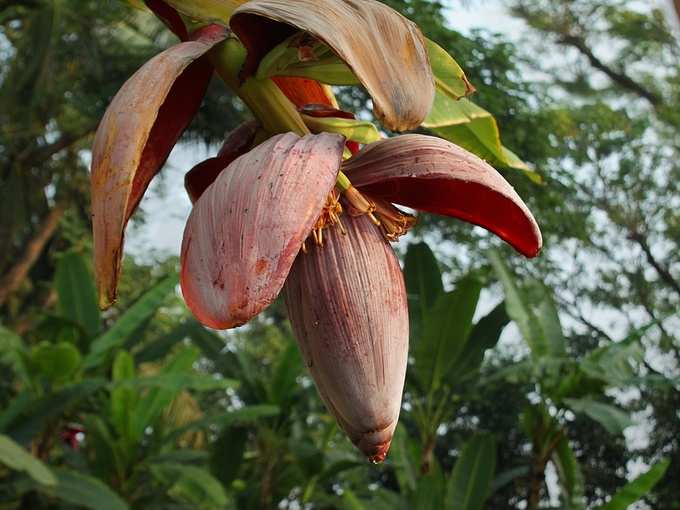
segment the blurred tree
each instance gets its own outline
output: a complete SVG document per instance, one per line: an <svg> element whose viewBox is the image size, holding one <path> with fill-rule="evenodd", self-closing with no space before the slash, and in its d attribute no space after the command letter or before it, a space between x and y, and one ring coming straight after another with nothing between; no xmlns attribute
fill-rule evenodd
<svg viewBox="0 0 680 510"><path fill-rule="evenodd" d="M54 261L44 252L47 245L67 246L75 239L87 242L89 227L89 202L88 149L99 120L110 100L127 78L149 58L171 43L173 37L150 13L133 9L119 1L101 2L90 0L38 0L29 2L2 2L0 8L0 215L3 219L0 229L0 307L5 309L8 321L20 321L32 305L51 304L54 297L46 286L54 269ZM219 142L225 133L239 121L243 112L220 82L212 85L201 112L185 135L185 141ZM64 232L54 237L60 224L69 226L71 237L67 239Z"/></svg>

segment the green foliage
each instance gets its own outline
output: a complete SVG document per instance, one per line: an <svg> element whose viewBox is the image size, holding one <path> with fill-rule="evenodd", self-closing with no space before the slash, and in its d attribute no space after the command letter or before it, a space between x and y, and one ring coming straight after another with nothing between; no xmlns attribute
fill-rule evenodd
<svg viewBox="0 0 680 510"><path fill-rule="evenodd" d="M100 317L93 280L82 256L76 252L66 252L58 261L55 273L55 286L57 291L59 304L58 308L60 316L77 324L82 328L87 336L92 337L96 336L101 327Z"/></svg>
<svg viewBox="0 0 680 510"><path fill-rule="evenodd" d="M551 459L557 469L561 490L561 498L565 507L573 509L579 509L584 508L584 480L581 467L566 437L561 437L556 446Z"/></svg>
<svg viewBox="0 0 680 510"><path fill-rule="evenodd" d="M132 334L152 315L156 312L159 306L175 288L178 282L178 274L171 274L147 290L132 307L125 311L112 327L100 336L93 340L89 353L84 362L86 367L93 367L100 363L105 356L113 349L121 346L128 336Z"/></svg>
<svg viewBox="0 0 680 510"><path fill-rule="evenodd" d="M605 505L598 507L598 510L624 510L630 507L632 504L648 494L652 489L663 477L670 463L668 459L662 459L655 464L646 472L639 476L622 488L622 489L612 496L611 500Z"/></svg>
<svg viewBox="0 0 680 510"><path fill-rule="evenodd" d="M428 245L423 242L409 245L405 256L404 269L404 276L407 293L409 312L409 320L413 338L417 338L424 322L428 309L432 307L439 296L443 293L442 276L435 257Z"/></svg>
<svg viewBox="0 0 680 510"><path fill-rule="evenodd" d="M192 466L169 463L165 464L152 464L150 468L152 475L164 485L169 485L168 494L172 497L190 504L193 508L206 509L206 510L223 508L227 503L227 495L222 485L206 470Z"/></svg>
<svg viewBox="0 0 680 510"><path fill-rule="evenodd" d="M543 285L538 282L534 283L535 293L530 297L526 291L518 286L499 252L493 251L489 253L489 259L499 279L503 285L508 316L516 323L524 339L530 347L534 359L539 360L545 357L559 357L565 353L565 342L556 309L551 297Z"/></svg>
<svg viewBox="0 0 680 510"><path fill-rule="evenodd" d="M444 377L464 352L472 327L472 320L477 304L482 285L475 277L470 277L458 282L455 292L441 294L425 317L422 333L415 346L414 353L416 361L415 366L415 373L426 392L436 391L440 386Z"/></svg>
<svg viewBox="0 0 680 510"><path fill-rule="evenodd" d="M56 472L58 482L57 486L47 491L47 494L65 502L81 507L93 510L126 510L130 508L125 501L105 484L96 478L75 471L64 469L58 469Z"/></svg>
<svg viewBox="0 0 680 510"><path fill-rule="evenodd" d="M448 482L446 501L446 508L459 508L463 510L478 510L484 508L484 503L489 493L491 482L494 476L496 461L496 443L494 437L487 434L479 434L470 439L463 447L461 454L452 472Z"/></svg>
<svg viewBox="0 0 680 510"><path fill-rule="evenodd" d="M578 413L584 413L594 420L600 423L609 433L614 434L621 433L626 428L634 424L628 415L612 405L584 398L585 399L565 399L565 403L574 411Z"/></svg>
<svg viewBox="0 0 680 510"><path fill-rule="evenodd" d="M24 449L10 438L4 435L0 435L0 461L5 465L13 470L25 472L34 480L39 483L46 486L56 486L57 480L53 473L44 464L24 450Z"/></svg>

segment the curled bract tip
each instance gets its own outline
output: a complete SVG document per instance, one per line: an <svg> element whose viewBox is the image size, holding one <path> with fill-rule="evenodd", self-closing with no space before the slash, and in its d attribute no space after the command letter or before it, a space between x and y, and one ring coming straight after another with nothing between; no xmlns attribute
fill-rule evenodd
<svg viewBox="0 0 680 510"><path fill-rule="evenodd" d="M218 26L210 26L201 31L195 40L180 43L164 51L143 65L121 88L108 107L97 130L92 151L91 180L92 214L96 274L100 306L105 309L115 301L123 248L123 235L127 223L153 178L160 169L182 133L197 111L214 70L204 55L226 36L226 29Z"/></svg>
<svg viewBox="0 0 680 510"><path fill-rule="evenodd" d="M376 464L383 462L388 454L396 425L396 420L395 422L380 430L367 432L361 436L355 443L357 447L367 458L371 463Z"/></svg>
<svg viewBox="0 0 680 510"><path fill-rule="evenodd" d="M243 79L254 74L260 62L268 52L298 30L311 34L329 46L351 69L372 97L376 116L391 130L404 131L418 127L429 113L433 103L435 90L433 76L423 35L416 25L388 6L375 0L363 0L359 2L348 0L252 0L237 8L230 20L230 26L249 51L243 70Z"/></svg>

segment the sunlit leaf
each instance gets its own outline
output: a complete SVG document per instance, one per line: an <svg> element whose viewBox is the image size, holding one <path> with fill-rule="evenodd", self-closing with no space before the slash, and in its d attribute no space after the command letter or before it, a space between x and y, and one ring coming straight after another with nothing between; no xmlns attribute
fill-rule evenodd
<svg viewBox="0 0 680 510"><path fill-rule="evenodd" d="M542 179L539 174L533 171L514 153L502 145L500 137L500 132L494 117L487 111L465 98L454 99L439 91L435 95L433 106L423 125L441 137L463 147L495 166L516 168L523 171L534 182L541 183Z"/></svg>
<svg viewBox="0 0 680 510"><path fill-rule="evenodd" d="M474 92L474 88L467 78L464 71L454 59L441 47L427 38L426 43L431 66L435 80L436 94L440 94L454 100L460 99ZM429 118L434 114L431 112Z"/></svg>
<svg viewBox="0 0 680 510"><path fill-rule="evenodd" d="M303 114L301 116L306 125L312 133L330 132L342 135L348 140L356 141L362 144L368 144L383 138L373 122L354 119L348 119L333 117L315 117Z"/></svg>

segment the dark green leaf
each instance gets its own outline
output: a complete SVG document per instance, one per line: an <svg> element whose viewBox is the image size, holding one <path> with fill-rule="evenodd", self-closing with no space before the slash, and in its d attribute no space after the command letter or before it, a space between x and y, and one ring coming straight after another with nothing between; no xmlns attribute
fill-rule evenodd
<svg viewBox="0 0 680 510"><path fill-rule="evenodd" d="M505 303L501 302L488 314L480 319L474 326L471 331L463 351L455 363L451 366L447 380L451 383L461 380L478 369L483 361L485 351L494 347L497 343L503 330L510 320L506 311Z"/></svg>
<svg viewBox="0 0 680 510"><path fill-rule="evenodd" d="M270 405L252 405L224 413L210 416L206 418L190 423L173 431L167 438L170 442L188 431L200 428L205 428L212 425L223 426L227 426L241 424L250 424L255 423L259 420L271 417L276 416L280 413L280 409L276 406Z"/></svg>
<svg viewBox="0 0 680 510"><path fill-rule="evenodd" d="M497 475L494 479L492 483L490 488L490 492L493 493L503 487L517 478L524 477L528 475L530 471L529 466L519 466L507 470Z"/></svg>
<svg viewBox="0 0 680 510"><path fill-rule="evenodd" d="M409 312L412 328L412 338L418 338L420 329L427 313L434 305L438 297L444 292L441 275L435 256L427 244L422 242L409 245L406 253L404 265L404 276L408 299Z"/></svg>
<svg viewBox="0 0 680 510"><path fill-rule="evenodd" d="M52 489L44 490L50 495L68 503L93 510L126 510L129 508L126 502L116 493L110 488L99 480L90 476L74 471L68 470L61 468L54 469L58 481L58 485Z"/></svg>
<svg viewBox="0 0 680 510"><path fill-rule="evenodd" d="M130 334L141 324L156 312L166 298L175 288L178 282L178 276L176 273L168 276L152 287L126 311L122 315L110 329L93 341L90 352L85 360L85 366L89 368L97 365L105 359L106 354L115 348L122 345Z"/></svg>
<svg viewBox="0 0 680 510"><path fill-rule="evenodd" d="M162 334L159 338L150 341L140 349L133 354L136 364L161 360L164 357L179 343L190 335L193 325L186 323L182 323L167 333Z"/></svg>
<svg viewBox="0 0 680 510"><path fill-rule="evenodd" d="M478 434L466 442L450 476L448 484L445 508L465 510L481 510L489 493L496 465L496 443L494 437L488 434Z"/></svg>
<svg viewBox="0 0 680 510"><path fill-rule="evenodd" d="M151 471L154 477L168 487L167 492L173 498L191 504L192 508L209 509L222 509L227 503L227 496L221 484L207 471L195 466L179 464L164 463L151 465Z"/></svg>
<svg viewBox="0 0 680 510"><path fill-rule="evenodd" d="M54 345L43 342L31 349L30 358L30 366L33 377L42 377L54 385L62 384L72 378L75 373L79 370L81 363L81 355L77 348L71 343L63 342Z"/></svg>
<svg viewBox="0 0 680 510"><path fill-rule="evenodd" d="M55 275L55 285L58 296L58 306L60 314L64 317L80 325L89 337L94 337L101 329L100 315L97 303L96 293L91 276L81 254L71 251L61 256L57 264Z"/></svg>
<svg viewBox="0 0 680 510"><path fill-rule="evenodd" d="M444 503L446 495L446 480L436 459L433 459L428 473L420 476L417 481L417 485L413 500L414 503L413 508L425 510L438 510L445 508Z"/></svg>
<svg viewBox="0 0 680 510"><path fill-rule="evenodd" d="M198 349L191 347L186 347L179 351L169 363L162 368L162 372L157 376L148 379L162 379L164 384L153 387L138 400L136 407L130 415L131 419L131 440L136 443L140 440L146 428L154 423L166 408L184 388L185 383L194 363L198 358Z"/></svg>
<svg viewBox="0 0 680 510"><path fill-rule="evenodd" d="M32 479L41 484L47 486L53 486L57 484L57 480L49 468L19 445L10 438L4 435L0 435L0 462L13 470L17 471L26 472Z"/></svg>
<svg viewBox="0 0 680 510"><path fill-rule="evenodd" d="M517 284L514 277L500 255L496 250L490 250L489 255L489 260L504 288L506 309L509 317L516 323L523 338L531 350L532 355L535 359L539 359L550 354L550 345L546 336L542 330L539 320L532 308L530 299Z"/></svg>
<svg viewBox="0 0 680 510"><path fill-rule="evenodd" d="M124 478L126 468L130 463L132 458L138 454L137 445L131 444L126 436L126 443L115 439L106 422L99 415L86 415L83 424L87 432L87 447L96 453L90 461L90 465L96 477L102 479Z"/></svg>
<svg viewBox="0 0 680 510"><path fill-rule="evenodd" d="M6 364L10 366L16 373L25 379L27 375L23 361L22 354L25 350L23 339L12 331L0 325L0 365Z"/></svg>
<svg viewBox="0 0 680 510"><path fill-rule="evenodd" d="M580 367L585 373L591 377L600 379L611 385L621 385L630 384L636 375L632 364L643 360L644 352L638 338L633 338L592 350L581 362Z"/></svg>
<svg viewBox="0 0 680 510"><path fill-rule="evenodd" d="M417 486L418 470L420 459L420 451L419 444L409 437L405 427L400 423L395 430L390 455L391 460L395 465L395 473L402 493L406 493L415 491Z"/></svg>
<svg viewBox="0 0 680 510"><path fill-rule="evenodd" d="M229 487L238 474L243 458L248 438L248 428L241 426L225 426L211 447L211 453L209 465L212 473L225 487Z"/></svg>
<svg viewBox="0 0 680 510"><path fill-rule="evenodd" d="M669 459L662 459L655 464L646 472L627 484L616 493L608 503L597 508L597 510L627 510L629 506L649 493L653 488L663 477L670 463Z"/></svg>
<svg viewBox="0 0 680 510"><path fill-rule="evenodd" d="M16 419L7 427L7 433L16 441L20 443L26 443L42 431L49 421L59 416L66 410L82 399L88 397L98 390L104 387L106 383L106 379L94 378L84 380L76 384L66 386L55 392L36 400Z"/></svg>
<svg viewBox="0 0 680 510"><path fill-rule="evenodd" d="M132 441L132 418L131 413L133 413L139 400L140 394L135 388L126 386L121 384L116 384L111 390L111 415L112 421L119 435L128 442ZM112 382L119 383L134 378L136 373L134 361L131 355L126 351L121 350L117 354L114 360L112 372Z"/></svg>
<svg viewBox="0 0 680 510"><path fill-rule="evenodd" d="M542 334L547 343L547 350L549 354L554 357L564 356L566 352L565 341L557 309L551 293L547 287L539 282L534 282L532 289L533 292L532 301L538 304L536 308L536 314Z"/></svg>
<svg viewBox="0 0 680 510"><path fill-rule="evenodd" d="M369 503L360 499L356 495L353 491L349 489L344 489L342 496L342 510L368 510L369 506Z"/></svg>
<svg viewBox="0 0 680 510"><path fill-rule="evenodd" d="M467 277L457 283L456 288L453 292L440 295L433 308L428 311L421 335L414 348L415 370L419 380L427 392L435 390L439 387L444 376L458 359L465 347L472 325L472 320L478 301L481 289L481 282L475 278Z"/></svg>
<svg viewBox="0 0 680 510"><path fill-rule="evenodd" d="M297 377L301 375L303 366L298 347L295 343L291 341L286 349L280 357L275 367L269 391L271 403L283 408L288 404L299 388L297 381Z"/></svg>
<svg viewBox="0 0 680 510"><path fill-rule="evenodd" d="M240 383L234 379L228 379L208 374L186 373L173 373L154 376L141 377L122 380L112 386L115 388L130 388L138 390L142 388L157 388L175 391L178 389L184 389L198 391L208 391L238 387Z"/></svg>
<svg viewBox="0 0 680 510"><path fill-rule="evenodd" d="M584 486L584 480L581 468L575 455L569 444L568 437L562 436L556 447L552 456L552 460L557 470L558 475L561 488L562 488L561 495L563 502L567 508L575 510L578 509L585 509Z"/></svg>

